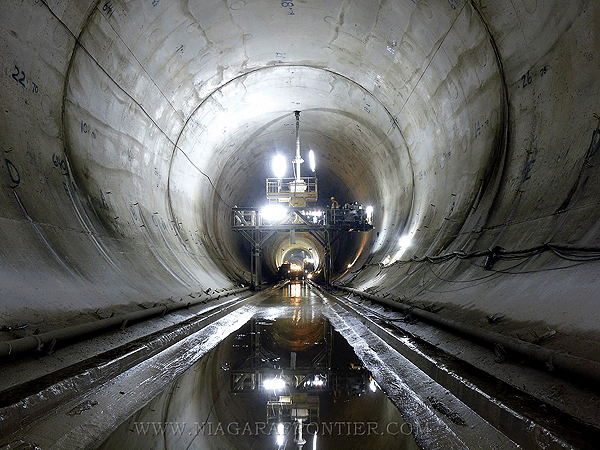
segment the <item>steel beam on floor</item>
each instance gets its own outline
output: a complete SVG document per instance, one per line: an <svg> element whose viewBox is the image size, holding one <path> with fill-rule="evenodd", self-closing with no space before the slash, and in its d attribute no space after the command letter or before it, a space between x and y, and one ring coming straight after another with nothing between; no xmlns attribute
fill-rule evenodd
<svg viewBox="0 0 600 450"><path fill-rule="evenodd" d="M355 317L358 322L422 371L435 382L454 395L469 408L500 432L523 448L551 450L576 449L595 449L595 443L600 441L600 431L577 420L510 386L506 385L499 380L490 381L491 376L477 369L470 367L464 370L471 378L450 368L453 357L447 354L439 356L440 360L430 354L425 353L423 348L419 348L404 335L392 332L388 324L373 320L369 311L341 297L322 291L321 296ZM500 391L513 392L512 397L522 399L522 405L509 405L495 395L501 385ZM483 386L487 388L492 387L492 391L484 390ZM542 409L547 416L538 414Z"/></svg>

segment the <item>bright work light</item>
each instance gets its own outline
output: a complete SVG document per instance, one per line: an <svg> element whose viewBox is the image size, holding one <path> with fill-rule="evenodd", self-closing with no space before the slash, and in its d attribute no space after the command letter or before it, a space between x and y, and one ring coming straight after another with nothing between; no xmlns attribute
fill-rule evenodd
<svg viewBox="0 0 600 450"><path fill-rule="evenodd" d="M285 386L285 382L283 379L279 378L273 378L269 379L265 379L263 383L264 388L267 390L275 390L273 391L282 390Z"/></svg>
<svg viewBox="0 0 600 450"><path fill-rule="evenodd" d="M282 155L278 153L273 157L272 164L272 168L274 173L277 178L283 178L286 173L287 167L287 163L286 158Z"/></svg>
<svg viewBox="0 0 600 450"><path fill-rule="evenodd" d="M315 162L315 158L314 151L312 150L310 150L309 155L309 159L310 167L312 172L315 172L316 166Z"/></svg>
<svg viewBox="0 0 600 450"><path fill-rule="evenodd" d="M288 212L287 208L282 205L276 204L271 204L266 206L261 209L261 214L264 221L269 222L278 222L282 220L287 216Z"/></svg>

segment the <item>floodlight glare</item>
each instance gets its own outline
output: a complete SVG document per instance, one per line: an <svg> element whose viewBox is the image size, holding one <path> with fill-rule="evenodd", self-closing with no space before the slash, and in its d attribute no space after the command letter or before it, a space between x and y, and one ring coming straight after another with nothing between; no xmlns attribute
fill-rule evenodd
<svg viewBox="0 0 600 450"><path fill-rule="evenodd" d="M288 210L283 205L275 204L270 204L261 209L262 220L269 222L277 222L283 220L287 216Z"/></svg>
<svg viewBox="0 0 600 450"><path fill-rule="evenodd" d="M286 173L287 167L287 163L286 158L282 155L278 153L273 157L272 164L272 168L274 173L277 178L283 178Z"/></svg>
<svg viewBox="0 0 600 450"><path fill-rule="evenodd" d="M408 235L404 235L406 236L402 236L399 240L399 244L401 248L401 249L405 249L410 246L411 240L412 240L412 236Z"/></svg>
<svg viewBox="0 0 600 450"><path fill-rule="evenodd" d="M282 379L278 378L275 378L271 379L265 379L263 383L264 388L267 390L273 390L275 391L284 389L285 385L285 381Z"/></svg>
<svg viewBox="0 0 600 450"><path fill-rule="evenodd" d="M315 161L315 157L314 152L315 151L311 150L309 152L309 159L310 167L312 172L315 172L316 166Z"/></svg>

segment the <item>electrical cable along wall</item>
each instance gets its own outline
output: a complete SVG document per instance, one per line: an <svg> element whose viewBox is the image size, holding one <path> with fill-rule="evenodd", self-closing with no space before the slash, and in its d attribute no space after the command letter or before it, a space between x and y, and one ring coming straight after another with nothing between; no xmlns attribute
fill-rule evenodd
<svg viewBox="0 0 600 450"><path fill-rule="evenodd" d="M318 154L319 206L332 196L339 202L372 205L374 230L358 242L342 243L333 259L336 281L359 291L443 307L439 314L477 324L491 314L504 314L506 335L527 328L551 328L558 333L544 345L596 360L600 359L597 261L600 187L598 168L600 78L598 64L600 9L594 0L500 0L395 0L359 3L342 1L280 2L135 1L117 0L47 2L7 0L0 5L0 107L0 263L0 324L22 335L0 336L4 341L92 319L97 311L131 312L144 302L169 303L201 291L233 288L250 280L250 258L230 226L231 208L259 205L273 154L295 148L293 111L302 111L302 146ZM271 269L281 246L264 249ZM37 324L28 330L16 329L24 323Z"/></svg>
<svg viewBox="0 0 600 450"><path fill-rule="evenodd" d="M387 5L379 12L360 6L343 6L356 25L337 20L340 5L324 4L310 8L273 6L263 1L254 6L255 15L247 15L250 5L210 6L200 2L181 8L160 3L119 3L102 1L85 11L75 8L63 10L44 2L30 9L41 27L32 41L42 43L50 29L57 37L52 52L63 51L52 89L31 93L33 109L13 128L30 137L24 146L37 161L54 161L48 168L51 201L38 204L60 204L60 215L50 210L43 221L64 233L74 230L90 236L82 251L47 239L53 255L77 273L92 292L104 279L117 277L124 301L150 295L149 285L158 297L200 286L223 286L246 278L247 257L238 251L231 231L222 227L232 206L257 200L258 188L250 187L263 178L272 151L293 147L293 125L288 111L302 109L305 146L318 151L322 193L339 193L339 200L378 205L378 238L363 251L364 259L384 260L387 254L397 253L397 235L414 233L422 218L429 224L424 203L447 203L446 192L455 192L453 220L443 227L458 228L486 177L502 119L501 80L486 30L471 4ZM11 183L18 179L19 198L33 222L40 222L44 209L28 199L23 166L36 171L26 151L11 159ZM53 139L39 139L33 117L51 112ZM288 48L293 39L279 47L260 39L282 28L303 45ZM470 123L475 115L488 117L474 140L469 128L449 127L452 122ZM66 277L54 298L74 297L80 288ZM6 91L7 99L25 95L18 79ZM42 58L37 68L29 57L27 73L51 72ZM5 28L10 30L18 12L6 5ZM436 176L428 166L443 159L444 172ZM305 23L317 24L310 39L304 39ZM458 63L460 55L472 53L480 58ZM376 31L392 25L391 36ZM342 57L345 48L356 56L351 59ZM99 302L111 303L112 291ZM418 241L433 243L426 233ZM476 172L483 175L478 178L465 175ZM140 272L129 273L132 263ZM160 18L169 16L169 26Z"/></svg>

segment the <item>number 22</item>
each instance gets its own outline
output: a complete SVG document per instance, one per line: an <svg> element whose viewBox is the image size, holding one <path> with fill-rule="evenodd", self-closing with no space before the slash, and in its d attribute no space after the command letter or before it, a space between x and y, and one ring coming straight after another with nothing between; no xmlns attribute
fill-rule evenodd
<svg viewBox="0 0 600 450"><path fill-rule="evenodd" d="M25 76L24 72L19 70L18 66L15 65L16 72L12 74L12 78L16 80L15 81L19 82L23 87L26 87L24 83L25 77ZM19 74L19 71L22 75L22 77L21 78L17 78Z"/></svg>

